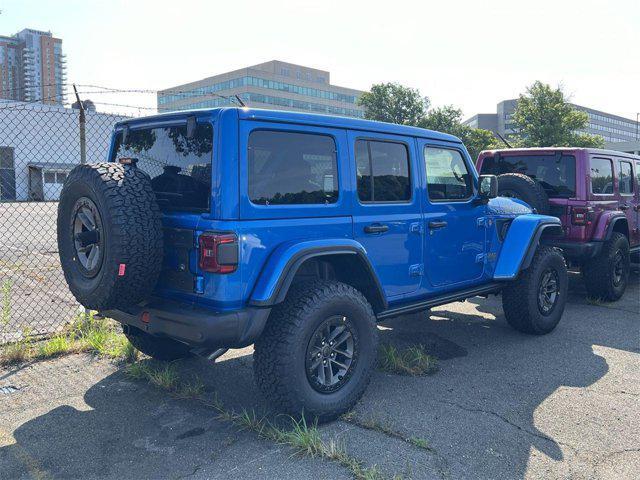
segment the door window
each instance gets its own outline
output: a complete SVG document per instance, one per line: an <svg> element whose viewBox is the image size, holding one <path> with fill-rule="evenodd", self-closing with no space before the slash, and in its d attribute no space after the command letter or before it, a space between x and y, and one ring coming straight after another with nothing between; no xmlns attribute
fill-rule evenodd
<svg viewBox="0 0 640 480"><path fill-rule="evenodd" d="M357 183L358 197L362 202L377 203L408 202L411 198L411 187L408 151L405 144L395 142L366 140L356 140L355 145L355 156L357 172Z"/></svg>
<svg viewBox="0 0 640 480"><path fill-rule="evenodd" d="M248 187L250 199L254 204L270 205L277 204L319 204L336 203L339 195L337 171L336 144L332 136L279 131L258 130L252 132L249 137L248 154Z"/></svg>
<svg viewBox="0 0 640 480"><path fill-rule="evenodd" d="M590 164L591 186L591 190L593 194L613 194L613 166L611 160L603 158L592 158Z"/></svg>
<svg viewBox="0 0 640 480"><path fill-rule="evenodd" d="M624 161L620 161L619 166L619 194L633 195L633 184L632 163Z"/></svg>
<svg viewBox="0 0 640 480"><path fill-rule="evenodd" d="M469 172L467 165L459 151L450 149L425 146L424 151L428 192L429 198L434 201L456 201L468 199L472 196L473 192L472 177Z"/></svg>

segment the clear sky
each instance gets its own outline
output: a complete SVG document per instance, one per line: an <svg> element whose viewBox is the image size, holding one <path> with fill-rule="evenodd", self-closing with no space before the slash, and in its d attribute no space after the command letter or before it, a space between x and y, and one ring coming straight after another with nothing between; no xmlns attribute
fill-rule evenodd
<svg viewBox="0 0 640 480"><path fill-rule="evenodd" d="M12 34L25 27L51 31L62 40L67 59L69 82L122 88L159 89L274 59L330 70L333 84L366 90L374 83L392 81L420 89L436 105L452 104L463 109L465 116L480 112L494 112L497 101L515 97L536 79L562 86L576 103L634 119L640 108L640 0L545 0L395 1L278 1L112 0L108 1L86 0L70 1L0 0L0 34ZM155 105L153 95L111 95L87 94L92 100Z"/></svg>

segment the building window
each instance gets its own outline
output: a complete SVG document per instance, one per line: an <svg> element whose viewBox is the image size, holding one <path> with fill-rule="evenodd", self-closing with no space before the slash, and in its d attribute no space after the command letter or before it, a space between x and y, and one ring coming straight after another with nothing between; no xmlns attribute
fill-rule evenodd
<svg viewBox="0 0 640 480"><path fill-rule="evenodd" d="M249 135L248 156L248 187L250 200L255 204L268 205L313 204L327 204L337 202L339 193L338 186L336 145L332 137L325 135L307 134L279 131L256 130Z"/></svg>
<svg viewBox="0 0 640 480"><path fill-rule="evenodd" d="M409 169L409 161L407 147L401 143L367 140L357 140L355 146L355 156L357 175L357 187L359 199L363 202L408 202L411 198L411 187Z"/></svg>
<svg viewBox="0 0 640 480"><path fill-rule="evenodd" d="M282 68L281 71L281 75L283 76L287 76L287 78L290 74L290 70L287 68Z"/></svg>

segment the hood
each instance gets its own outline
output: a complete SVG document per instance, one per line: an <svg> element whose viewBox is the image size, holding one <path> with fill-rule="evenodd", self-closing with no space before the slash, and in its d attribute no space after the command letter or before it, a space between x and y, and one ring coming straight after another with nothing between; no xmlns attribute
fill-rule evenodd
<svg viewBox="0 0 640 480"><path fill-rule="evenodd" d="M490 199L487 206L487 213L495 215L515 215L530 214L534 212L529 205L520 199L504 197L495 197L497 198Z"/></svg>

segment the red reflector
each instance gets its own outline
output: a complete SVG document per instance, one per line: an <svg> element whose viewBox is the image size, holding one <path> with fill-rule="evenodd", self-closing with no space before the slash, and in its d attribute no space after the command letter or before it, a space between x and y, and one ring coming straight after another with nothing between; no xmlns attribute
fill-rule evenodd
<svg viewBox="0 0 640 480"><path fill-rule="evenodd" d="M142 323L148 324L150 320L150 316L149 312L145 311L141 314L141 316L140 318Z"/></svg>
<svg viewBox="0 0 640 480"><path fill-rule="evenodd" d="M118 272L118 276L124 276L126 271L126 264L119 264Z"/></svg>
<svg viewBox="0 0 640 480"><path fill-rule="evenodd" d="M200 255L199 258L199 267L204 271L214 273L232 273L237 269L238 261L238 243L237 236L232 233L221 233L205 232L199 238Z"/></svg>

